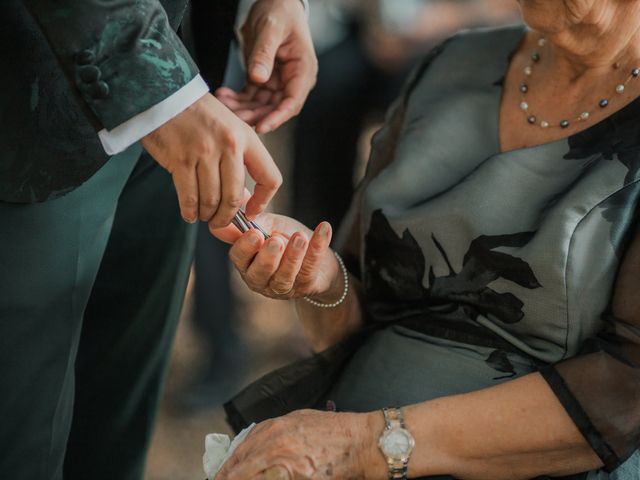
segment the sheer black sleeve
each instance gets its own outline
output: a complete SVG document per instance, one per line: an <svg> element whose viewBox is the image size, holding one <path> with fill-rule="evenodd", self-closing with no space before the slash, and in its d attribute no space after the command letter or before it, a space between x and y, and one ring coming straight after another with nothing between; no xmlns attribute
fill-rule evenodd
<svg viewBox="0 0 640 480"><path fill-rule="evenodd" d="M610 309L605 315L606 327L598 336L587 341L581 354L575 357L546 368L541 372L586 439L601 459L608 470L612 470L640 447L640 228L636 227L618 272Z"/></svg>

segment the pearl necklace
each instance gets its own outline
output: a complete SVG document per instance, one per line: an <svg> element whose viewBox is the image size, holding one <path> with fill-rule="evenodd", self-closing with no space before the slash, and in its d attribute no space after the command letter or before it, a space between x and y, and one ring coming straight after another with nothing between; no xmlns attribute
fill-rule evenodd
<svg viewBox="0 0 640 480"><path fill-rule="evenodd" d="M544 129L551 127L567 128L573 120L580 122L588 121L593 111L585 110L572 120L566 119L560 120L556 125L542 118L539 122L537 117L530 112L529 104L526 100L526 95L529 90L529 85L527 80L533 73L533 69L534 65L540 62L541 58L539 51L534 51L531 56L531 61L523 70L525 77L520 85L519 89L522 95L521 99L520 108L524 113L528 124L533 125L537 125ZM618 94L624 93L626 86L631 79L640 77L640 67L634 67L623 83L617 84L614 91ZM606 108L611 101L607 98L603 98L597 103L601 110ZM538 47L543 48L546 43L546 38L540 38L537 43Z"/></svg>

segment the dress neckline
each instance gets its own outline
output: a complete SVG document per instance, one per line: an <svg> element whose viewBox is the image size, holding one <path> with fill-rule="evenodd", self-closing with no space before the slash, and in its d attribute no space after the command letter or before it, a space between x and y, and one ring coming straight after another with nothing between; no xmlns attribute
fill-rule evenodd
<svg viewBox="0 0 640 480"><path fill-rule="evenodd" d="M604 134L607 130L611 131L619 127L623 120L632 117L631 113L640 109L640 96L638 96L621 108L586 128L561 138L529 146L515 148L507 150L502 150L500 139L500 118L506 78L510 67L511 61L530 30L526 25L519 25L512 28L515 33L513 44L508 44L508 50L498 64L500 77L492 84L496 89L495 115L493 125L495 150L499 156L546 148L569 143L581 143L592 136ZM635 117L640 119L640 110ZM640 120L637 124L640 131Z"/></svg>

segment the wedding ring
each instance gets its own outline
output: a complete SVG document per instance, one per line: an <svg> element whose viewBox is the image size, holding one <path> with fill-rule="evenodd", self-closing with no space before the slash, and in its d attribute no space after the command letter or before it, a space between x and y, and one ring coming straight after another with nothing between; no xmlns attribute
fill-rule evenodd
<svg viewBox="0 0 640 480"><path fill-rule="evenodd" d="M271 289L272 293L273 293L276 295L286 295L290 293L293 289L293 284L288 290L284 291L277 291L276 289L272 288Z"/></svg>

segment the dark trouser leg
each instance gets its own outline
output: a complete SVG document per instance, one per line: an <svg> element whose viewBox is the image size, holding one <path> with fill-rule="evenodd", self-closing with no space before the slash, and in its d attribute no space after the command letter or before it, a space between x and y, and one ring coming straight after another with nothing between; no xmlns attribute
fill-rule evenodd
<svg viewBox="0 0 640 480"><path fill-rule="evenodd" d="M24 205L0 204L0 478L10 480L61 480L66 443L71 423L75 383L74 366L84 311L110 232L118 197L140 153L139 148L134 148L113 158L86 183L64 197L40 204Z"/></svg>
<svg viewBox="0 0 640 480"><path fill-rule="evenodd" d="M198 228L195 258L195 278L193 318L197 333L204 343L204 352L205 356L201 370L195 381L177 398L177 406L183 410L190 411L202 408L210 408L227 400L235 391L248 361L245 349L236 329L237 324L235 299L231 286L230 267L228 257L229 246L211 235L206 223L201 223Z"/></svg>
<svg viewBox="0 0 640 480"><path fill-rule="evenodd" d="M187 225L181 220L171 177L144 154L121 195L111 235L86 312L76 367L77 384L75 413L65 461L65 480L83 479L138 480L142 477L145 457L152 430L173 339L186 286L196 232L195 225Z"/></svg>

